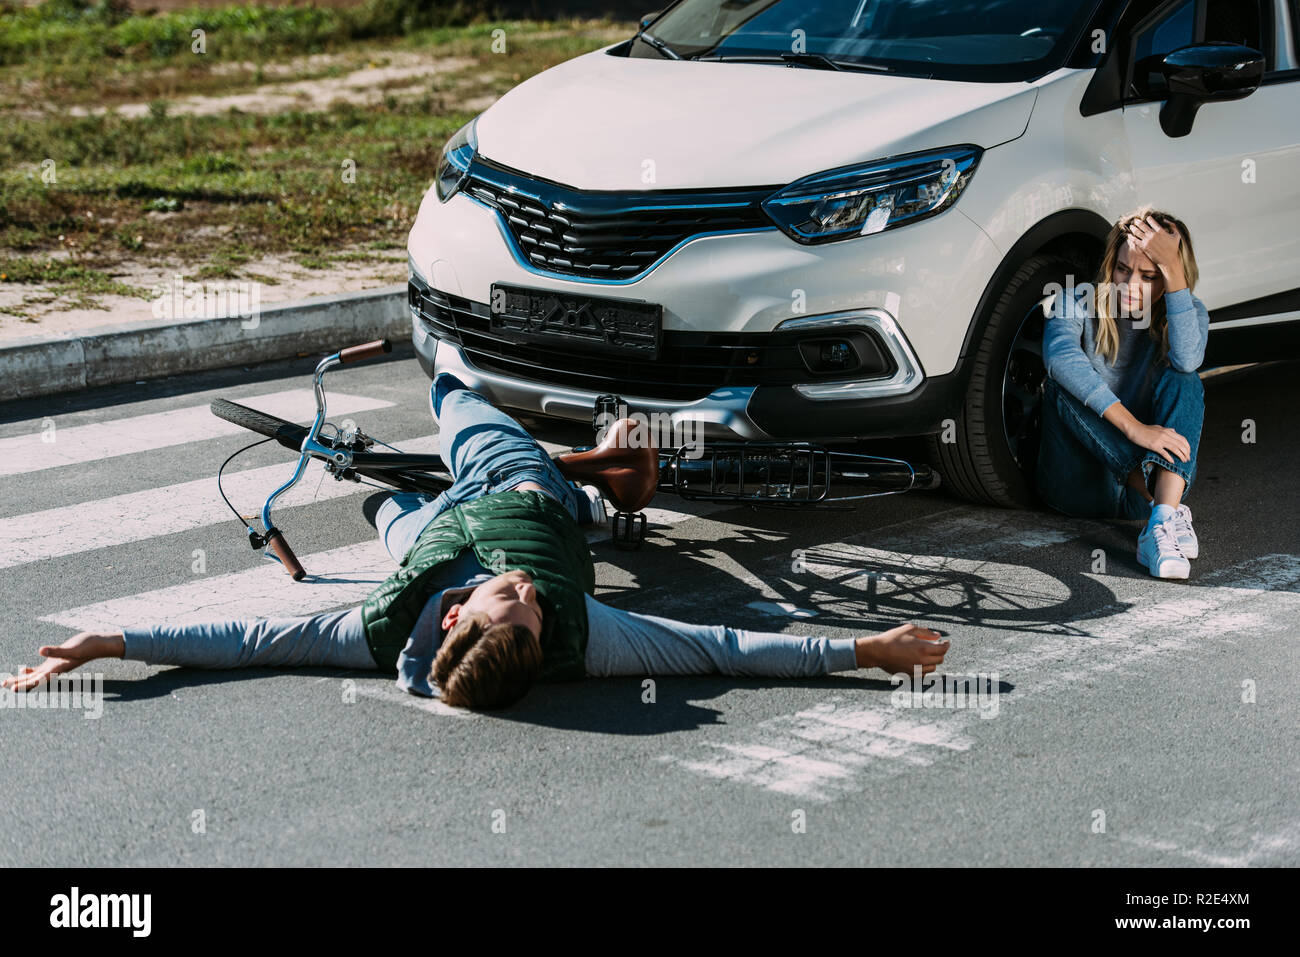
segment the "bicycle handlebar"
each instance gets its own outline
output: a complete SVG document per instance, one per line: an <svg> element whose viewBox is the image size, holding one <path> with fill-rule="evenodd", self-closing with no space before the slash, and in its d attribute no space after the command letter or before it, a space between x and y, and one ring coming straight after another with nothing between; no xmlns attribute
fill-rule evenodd
<svg viewBox="0 0 1300 957"><path fill-rule="evenodd" d="M267 532L266 542L295 581L301 581L306 577L306 573L282 534L278 529L272 529Z"/></svg>
<svg viewBox="0 0 1300 957"><path fill-rule="evenodd" d="M339 350L339 363L344 364L376 357L382 354L390 353L392 349L392 343L387 338Z"/></svg>

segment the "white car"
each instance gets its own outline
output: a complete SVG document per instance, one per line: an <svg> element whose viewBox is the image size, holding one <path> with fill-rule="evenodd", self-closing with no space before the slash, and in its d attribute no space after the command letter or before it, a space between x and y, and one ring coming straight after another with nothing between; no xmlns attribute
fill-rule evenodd
<svg viewBox="0 0 1300 957"><path fill-rule="evenodd" d="M1028 502L1042 379L1042 302L1054 284L1091 282L1110 223L1146 202L1187 222L1202 274L1196 293L1212 312L1208 364L1274 359L1300 348L1300 2L1294 0L681 0L645 19L637 37L563 63L520 84L451 138L409 236L413 344L427 373L449 370L501 406L536 417L589 420L597 396L616 393L632 408L725 440L805 440L844 446L872 438L920 436L947 486L969 499L1005 505Z"/></svg>

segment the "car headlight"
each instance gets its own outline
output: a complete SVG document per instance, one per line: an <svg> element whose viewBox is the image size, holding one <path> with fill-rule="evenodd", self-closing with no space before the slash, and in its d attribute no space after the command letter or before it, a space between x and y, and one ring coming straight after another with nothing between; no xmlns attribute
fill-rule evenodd
<svg viewBox="0 0 1300 957"><path fill-rule="evenodd" d="M475 131L477 120L476 117L460 129L450 138L444 147L438 163L434 185L440 200L445 203L461 189L468 177L468 171L478 145Z"/></svg>
<svg viewBox="0 0 1300 957"><path fill-rule="evenodd" d="M836 241L876 233L937 214L953 204L968 183L984 151L979 146L965 145L899 156L811 175L795 182L772 195L761 205L775 224L795 240L807 244Z"/></svg>

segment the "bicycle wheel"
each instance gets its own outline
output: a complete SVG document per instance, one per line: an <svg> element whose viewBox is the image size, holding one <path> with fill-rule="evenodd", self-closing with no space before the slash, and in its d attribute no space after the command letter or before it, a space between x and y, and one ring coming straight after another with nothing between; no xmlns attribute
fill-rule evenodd
<svg viewBox="0 0 1300 957"><path fill-rule="evenodd" d="M308 428L224 399L215 399L210 404L210 409L217 417L274 440L297 454L309 432ZM449 484L446 480L419 470L385 469L354 467L344 472L345 477L354 474L391 487L399 491L413 491L436 495L447 488ZM354 453L365 453L365 444L355 440L349 448Z"/></svg>

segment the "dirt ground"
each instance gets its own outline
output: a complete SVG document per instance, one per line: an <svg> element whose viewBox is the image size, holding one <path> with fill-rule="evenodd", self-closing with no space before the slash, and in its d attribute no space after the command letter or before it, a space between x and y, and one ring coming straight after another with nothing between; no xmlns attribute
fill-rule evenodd
<svg viewBox="0 0 1300 957"><path fill-rule="evenodd" d="M322 110L337 102L371 107L389 97L416 97L426 92L429 78L474 67L474 60L463 57L432 59L424 53L393 51L384 55L385 65L370 64L343 76L264 84L250 91L211 96L203 95L188 96L168 102L167 110L170 115L216 115L235 109L245 113L271 114L289 110ZM111 110L129 118L149 115L150 102L136 102L92 107L71 106L66 111L72 115L102 114ZM276 66L287 76L313 69L318 70L345 60L342 55L320 54ZM465 95L462 109L480 111L495 101L496 95Z"/></svg>
<svg viewBox="0 0 1300 957"><path fill-rule="evenodd" d="M125 261L112 271L117 279L150 292L146 298L97 293L94 297L95 307L69 306L65 297L52 297L48 287L36 284L0 283L0 310L7 306L22 306L27 318L0 311L0 343L31 337L71 337L91 333L103 327L158 319L154 306L178 285L176 277L179 271L183 284L199 283L235 289L227 280L196 279L178 259L162 264ZM239 282L257 282L257 295L260 307L318 296L334 295L404 282L407 274L405 252L396 252L389 257L333 264L328 270L302 268L289 257L268 256L247 263ZM245 278L254 275L275 278L274 284Z"/></svg>
<svg viewBox="0 0 1300 957"><path fill-rule="evenodd" d="M209 256L238 222L227 221L188 232L161 256L104 255L88 247L79 250L42 249L42 257L93 266L114 283L108 291L57 281L20 281L0 275L0 343L31 337L74 336L108 326L157 319L155 304L180 273L187 283L226 284L235 279L209 279L199 271L256 283L260 305L369 289L406 281L406 253L399 247L343 241L309 256L267 251L237 260L235 273L215 272ZM497 68L465 54L463 44L452 53L371 45L256 64L236 59L212 66L211 73L232 78L230 91L191 92L165 97L166 116L218 117L232 112L260 115L323 112L342 107L391 109L394 100L408 106L434 93L437 112L479 113L520 80L517 63ZM114 113L128 119L147 118L159 103L123 86L117 96L110 82L99 99L55 105L33 92L8 113L41 121L52 110L73 117ZM140 10L222 5L230 0L159 0L134 5ZM594 43L611 42L626 34L626 28L592 23L582 34ZM573 36L573 26L528 33L533 41ZM178 215L174 212L151 210L142 217L150 221ZM160 77L182 69L168 62L157 67ZM186 200L187 215L201 209L204 200ZM352 0L325 0L326 5L352 5ZM115 222L99 213L99 221ZM256 71L256 83L246 81Z"/></svg>

